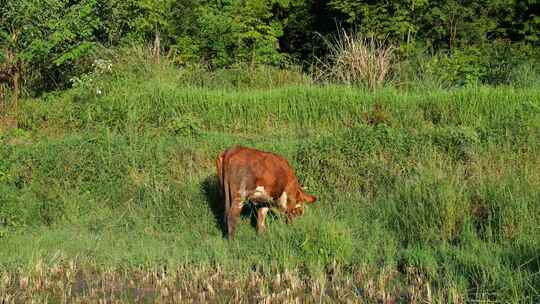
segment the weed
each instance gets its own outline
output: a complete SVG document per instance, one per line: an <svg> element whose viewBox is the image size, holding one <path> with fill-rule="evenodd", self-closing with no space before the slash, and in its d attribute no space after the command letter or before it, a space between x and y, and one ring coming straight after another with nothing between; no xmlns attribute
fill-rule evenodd
<svg viewBox="0 0 540 304"><path fill-rule="evenodd" d="M393 46L386 46L381 42L372 37L366 38L353 33L349 33L342 28L338 33L331 41L324 39L329 49L328 62L319 61L321 66L318 71L316 78L336 81L342 83L357 85L364 85L371 89L377 88L383 85L387 80L387 76L392 68L392 58L394 50Z"/></svg>

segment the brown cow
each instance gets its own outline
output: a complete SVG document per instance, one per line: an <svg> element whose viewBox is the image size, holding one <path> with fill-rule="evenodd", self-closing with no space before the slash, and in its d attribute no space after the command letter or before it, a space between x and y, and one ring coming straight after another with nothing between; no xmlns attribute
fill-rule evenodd
<svg viewBox="0 0 540 304"><path fill-rule="evenodd" d="M258 209L257 224L257 230L262 233L265 228L265 216L270 209L285 213L288 223L296 216L302 215L304 211L304 202L311 203L316 202L316 197L305 193L287 160L276 154L240 146L234 146L221 153L216 160L217 173L219 180L221 192L225 202L224 222L226 223L229 238L234 238L236 224L241 212L244 202L248 200L262 207Z"/></svg>

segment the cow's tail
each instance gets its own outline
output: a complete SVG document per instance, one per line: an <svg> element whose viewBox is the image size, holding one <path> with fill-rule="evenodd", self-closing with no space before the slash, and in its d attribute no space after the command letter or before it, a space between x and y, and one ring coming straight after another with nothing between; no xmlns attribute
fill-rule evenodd
<svg viewBox="0 0 540 304"><path fill-rule="evenodd" d="M223 180L224 186L225 206L224 221L227 226L228 224L228 216L231 205L230 186L228 179L228 177L227 170L225 170L225 166L223 166L223 174L224 178Z"/></svg>
<svg viewBox="0 0 540 304"><path fill-rule="evenodd" d="M226 168L225 157L225 151L218 156L217 163L216 162L218 178L219 180L221 193L225 203L224 214L224 224L227 225L227 220L230 207L230 188L228 180L228 176Z"/></svg>
<svg viewBox="0 0 540 304"><path fill-rule="evenodd" d="M221 197L223 198L224 194L223 173L223 166L224 156L224 152L221 152L216 160L216 168L219 186L219 189Z"/></svg>

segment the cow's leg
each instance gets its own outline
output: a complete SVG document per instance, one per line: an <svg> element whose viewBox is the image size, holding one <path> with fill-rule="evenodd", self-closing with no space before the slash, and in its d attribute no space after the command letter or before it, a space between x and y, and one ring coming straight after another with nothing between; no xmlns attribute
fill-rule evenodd
<svg viewBox="0 0 540 304"><path fill-rule="evenodd" d="M235 232L236 224L240 216L243 204L244 199L242 198L238 198L234 199L229 210L227 217L228 235L229 239L233 239L235 235Z"/></svg>
<svg viewBox="0 0 540 304"><path fill-rule="evenodd" d="M286 213L285 222L287 224L291 224L293 220L293 219L290 213Z"/></svg>
<svg viewBox="0 0 540 304"><path fill-rule="evenodd" d="M287 224L291 223L291 215L289 205L291 200L292 199L288 197L287 192L284 191L281 195L277 200L277 205L280 210L286 215L285 221Z"/></svg>
<svg viewBox="0 0 540 304"><path fill-rule="evenodd" d="M262 207L258 209L257 228L258 233L262 233L264 232L266 228L265 223L265 219L266 215L269 210L269 208L267 207Z"/></svg>

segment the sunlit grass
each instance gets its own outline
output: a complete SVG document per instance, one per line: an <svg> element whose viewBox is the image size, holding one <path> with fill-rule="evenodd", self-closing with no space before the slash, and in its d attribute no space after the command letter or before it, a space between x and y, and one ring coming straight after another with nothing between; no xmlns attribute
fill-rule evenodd
<svg viewBox="0 0 540 304"><path fill-rule="evenodd" d="M142 73L119 73L69 91L22 102L17 127L0 128L0 298L19 303L32 295L52 299L110 296L111 291L98 290L99 281L112 276L118 299L134 299L128 278L140 270L141 279L133 284L150 288L149 297L181 296L196 299L201 292L211 299L223 289L228 300L236 300L232 286L259 290L245 295L263 299L282 293L281 300L298 298L328 300L332 292L346 299L457 302L476 300L507 302L535 302L539 301L540 204L540 88L480 87L446 91L385 88L372 92L342 86L280 85L275 88L241 89L228 86L205 88L183 83L173 68L150 69ZM248 210L241 220L236 241L228 242L222 235L214 159L219 151L233 144L243 144L281 153L293 164L302 183L320 199L299 220L288 226L279 216L271 217L266 235L258 236ZM210 287L197 285L198 294L183 289L181 280L204 282L209 277ZM55 285L72 286L81 280L87 283L74 295ZM273 287L273 280L287 280L284 287ZM47 279L53 285L35 285ZM48 270L36 275L36 267ZM160 277L150 283L144 278Z"/></svg>

